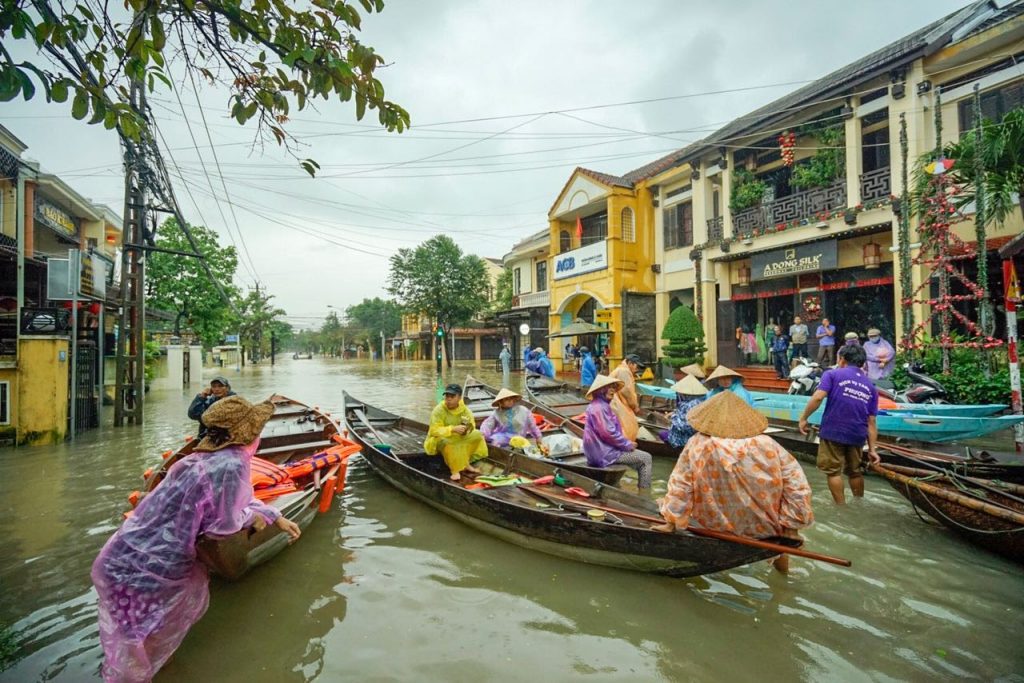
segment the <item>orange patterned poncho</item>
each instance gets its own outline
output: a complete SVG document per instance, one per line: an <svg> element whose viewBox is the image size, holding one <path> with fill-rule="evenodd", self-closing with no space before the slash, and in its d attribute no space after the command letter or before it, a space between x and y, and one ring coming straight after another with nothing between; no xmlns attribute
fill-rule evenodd
<svg viewBox="0 0 1024 683"><path fill-rule="evenodd" d="M743 439L718 438L699 433L691 437L679 458L670 478L666 496L658 501L662 516L682 529L692 523L705 528L757 538L779 535L786 529L797 529L809 526L813 521L810 487L801 467L790 454L769 436L761 435Z"/></svg>

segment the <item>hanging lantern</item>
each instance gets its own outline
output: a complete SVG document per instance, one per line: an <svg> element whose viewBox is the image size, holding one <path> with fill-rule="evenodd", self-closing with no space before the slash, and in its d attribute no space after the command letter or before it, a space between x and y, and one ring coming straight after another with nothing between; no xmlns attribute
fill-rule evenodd
<svg viewBox="0 0 1024 683"><path fill-rule="evenodd" d="M751 269L748 265L744 265L739 268L738 273L738 286L749 286L751 281Z"/></svg>
<svg viewBox="0 0 1024 683"><path fill-rule="evenodd" d="M881 246L873 241L863 246L863 264L866 269L876 269L880 267L881 259Z"/></svg>

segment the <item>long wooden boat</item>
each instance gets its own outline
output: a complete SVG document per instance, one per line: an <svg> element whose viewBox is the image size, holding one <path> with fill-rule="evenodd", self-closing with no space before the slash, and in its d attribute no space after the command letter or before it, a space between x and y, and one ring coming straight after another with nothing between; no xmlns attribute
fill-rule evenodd
<svg viewBox="0 0 1024 683"><path fill-rule="evenodd" d="M476 463L486 472L514 474L531 479L559 473L591 495L590 502L596 502L620 514L610 513L602 521L590 518L583 504L563 503L553 496L565 493L559 488L515 485L490 488L472 488L471 477L465 476L461 482L451 482L442 458L427 456L421 448L428 426L372 406L344 394L344 412L348 430L363 446L363 457L370 467L393 486L474 528L523 547L589 563L681 577L710 573L769 558L774 552L682 531L667 535L650 529L650 523L630 516L660 517L656 503L539 460L515 456L499 449L492 449L488 458Z"/></svg>
<svg viewBox="0 0 1024 683"><path fill-rule="evenodd" d="M257 487L255 495L303 529L307 528L319 512L327 512L335 492L344 488L348 458L360 451L360 445L342 436L337 423L328 413L280 395L272 395L274 413L263 428L259 448L253 457L282 469L291 468L293 474L273 487ZM197 552L200 559L212 572L228 580L238 580L254 567L270 559L289 546L287 535L274 525L258 530L246 528L230 536L217 538L201 537L197 545ZM129 498L133 508L145 494L157 487L174 464L192 453L199 440L191 437L177 452L165 451L159 466L147 470L144 474L144 485L141 492L134 492ZM315 468L302 462L315 455L321 467Z"/></svg>
<svg viewBox="0 0 1024 683"><path fill-rule="evenodd" d="M614 486L618 484L627 470L626 466L616 465L605 468L589 466L582 452L578 450L564 455L537 458L566 470L576 472L603 483ZM464 386L464 402L473 413L478 427L493 411L492 404L499 391L477 380L471 376L467 376ZM583 441L583 429L573 422L542 406L524 399L520 401L533 413L542 417L544 422L539 426L544 435L564 434L575 440Z"/></svg>
<svg viewBox="0 0 1024 683"><path fill-rule="evenodd" d="M889 413L908 413L938 417L962 417L977 418L994 416L1007 408L1007 404L925 404L897 403L895 408L885 409ZM776 405L803 409L811 397L805 396L755 391L750 391L757 405ZM674 400L674 392L668 387L638 383L638 392L646 394ZM817 413L823 411L824 403Z"/></svg>
<svg viewBox="0 0 1024 683"><path fill-rule="evenodd" d="M993 483L981 483L951 474L937 475L931 471L897 466L876 466L875 471L885 477L896 491L908 499L915 509L926 514L970 542L1018 563L1024 563L1024 499L1021 495L1024 487L1018 486L1000 487Z"/></svg>
<svg viewBox="0 0 1024 683"><path fill-rule="evenodd" d="M585 390L577 385L543 378L528 377L526 383L527 396L533 403L541 405L583 426L582 416L589 404L585 394ZM658 457L678 458L679 450L660 438L659 432L666 428L660 416L643 411L638 416L641 432L637 440L638 448Z"/></svg>

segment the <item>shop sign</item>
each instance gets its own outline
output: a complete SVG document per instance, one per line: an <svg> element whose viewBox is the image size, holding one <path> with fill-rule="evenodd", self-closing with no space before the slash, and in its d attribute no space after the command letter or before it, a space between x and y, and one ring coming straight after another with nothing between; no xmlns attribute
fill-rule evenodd
<svg viewBox="0 0 1024 683"><path fill-rule="evenodd" d="M838 264L836 239L826 241L803 244L752 255L751 281L789 276L804 273L835 269Z"/></svg>
<svg viewBox="0 0 1024 683"><path fill-rule="evenodd" d="M101 299L105 299L108 275L112 270L113 264L110 260L96 253L90 252L81 252L80 295L87 297Z"/></svg>
<svg viewBox="0 0 1024 683"><path fill-rule="evenodd" d="M47 264L47 298L51 300L68 300L81 297L101 300L105 298L108 275L113 265L110 260L98 254L69 249L69 259L49 258Z"/></svg>
<svg viewBox="0 0 1024 683"><path fill-rule="evenodd" d="M35 217L50 228L61 234L73 237L77 235L77 224L74 218L69 214L50 203L43 201L36 202Z"/></svg>
<svg viewBox="0 0 1024 683"><path fill-rule="evenodd" d="M553 276L555 280L563 279L607 268L608 264L607 257L607 241L602 241L561 254L555 257L555 272Z"/></svg>

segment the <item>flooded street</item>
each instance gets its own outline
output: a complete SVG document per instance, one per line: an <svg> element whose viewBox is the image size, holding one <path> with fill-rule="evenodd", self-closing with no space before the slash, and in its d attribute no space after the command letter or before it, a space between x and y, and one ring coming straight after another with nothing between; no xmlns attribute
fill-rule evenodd
<svg viewBox="0 0 1024 683"><path fill-rule="evenodd" d="M817 522L806 534L809 549L854 560L851 569L795 558L790 576L779 576L764 562L710 576L680 580L581 564L522 549L481 534L390 487L357 458L349 469L347 489L293 547L236 584L213 582L210 609L157 677L157 681L329 681L642 680L1024 680L1024 654L1018 641L1024 629L1024 571L956 539L946 529L924 522L882 479L868 478L866 498L842 509L832 506L823 474L805 466L813 490ZM150 393L144 428L103 427L60 447L0 451L0 530L6 541L0 561L0 625L15 631L20 659L0 681L97 680L101 656L89 568L99 549L116 527L143 470L195 429L184 413L192 393ZM277 365L226 372L236 391L254 401L275 392L333 411L340 407L342 389L389 410L426 420L440 383L432 364L286 359ZM442 380L462 382L467 372L499 385L500 373L461 363ZM673 462L655 459L655 487L668 476ZM521 388L522 375L512 375L513 388Z"/></svg>

